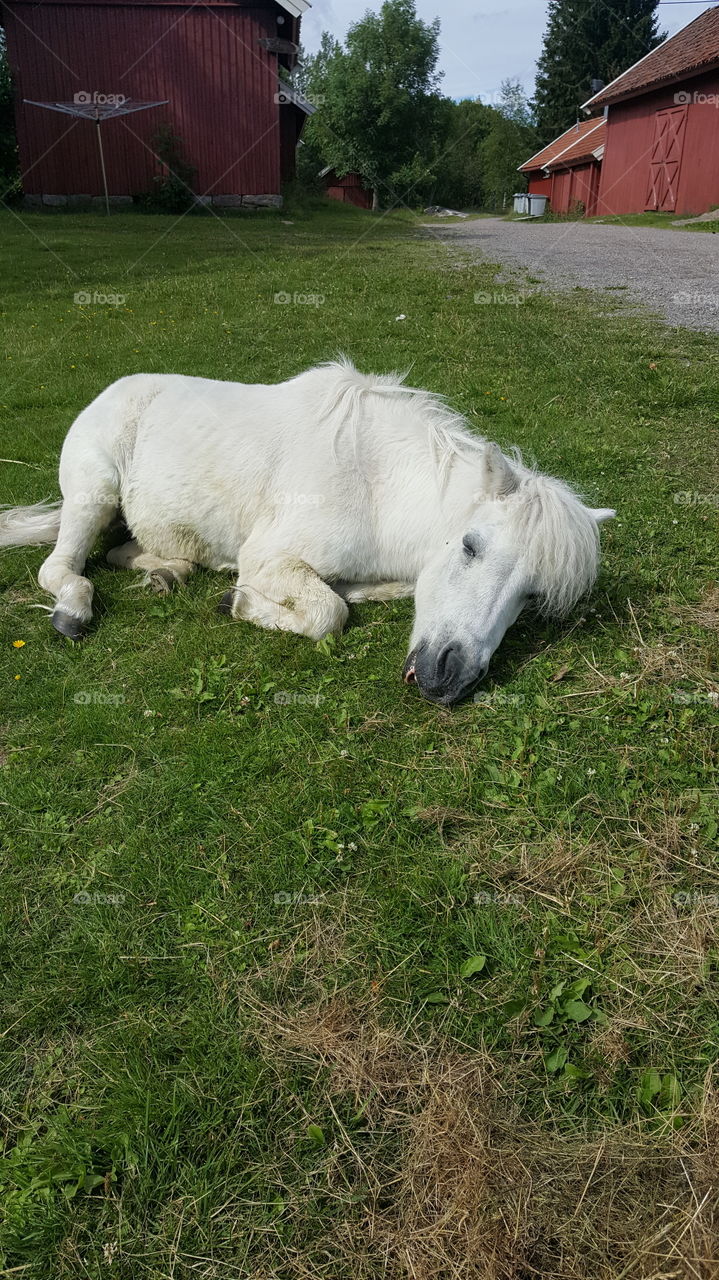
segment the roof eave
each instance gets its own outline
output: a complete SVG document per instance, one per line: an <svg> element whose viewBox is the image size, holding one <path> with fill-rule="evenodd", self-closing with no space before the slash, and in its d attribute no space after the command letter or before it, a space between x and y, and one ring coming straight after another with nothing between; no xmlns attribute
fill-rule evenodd
<svg viewBox="0 0 719 1280"><path fill-rule="evenodd" d="M660 90L675 84L687 81L719 68L719 58L711 62L664 77L646 85L625 91L612 96L593 99L582 108L583 110L593 102L597 108L606 106L610 107ZM605 95L606 90L600 92Z"/></svg>
<svg viewBox="0 0 719 1280"><path fill-rule="evenodd" d="M274 1L294 18L299 18L311 7L310 0L276 0Z"/></svg>

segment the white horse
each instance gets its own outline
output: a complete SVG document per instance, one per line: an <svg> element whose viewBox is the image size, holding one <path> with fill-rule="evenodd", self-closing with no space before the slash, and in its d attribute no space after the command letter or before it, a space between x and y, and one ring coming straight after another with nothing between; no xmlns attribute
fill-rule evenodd
<svg viewBox="0 0 719 1280"><path fill-rule="evenodd" d="M349 602L415 596L416 612L404 676L432 700L450 705L465 695L484 674L501 638L531 600L547 614L564 615L593 584L599 561L598 524L616 513L589 509L564 483L537 473L469 431L464 420L434 394L406 387L399 376L366 376L344 361L322 365L279 385L251 385L172 375L136 374L113 383L76 417L63 445L59 473L63 502L0 512L0 546L57 542L39 572L39 584L56 598L50 621L58 631L76 641L84 635L92 616L92 585L82 572L96 537L122 513L133 539L108 554L112 565L142 570L157 589L184 582L196 566L237 573L236 585L223 602L223 611L266 628L288 630L316 640L345 626Z"/></svg>

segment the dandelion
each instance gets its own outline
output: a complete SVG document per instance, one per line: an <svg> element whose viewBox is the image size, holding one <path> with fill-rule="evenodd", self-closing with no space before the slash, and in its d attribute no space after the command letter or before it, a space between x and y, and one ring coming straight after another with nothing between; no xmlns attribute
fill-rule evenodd
<svg viewBox="0 0 719 1280"><path fill-rule="evenodd" d="M14 678L16 681L21 679L21 675L20 674L16 674Z"/></svg>
<svg viewBox="0 0 719 1280"><path fill-rule="evenodd" d="M26 643L23 639L19 639L12 642L14 648L18 649L24 647Z"/></svg>

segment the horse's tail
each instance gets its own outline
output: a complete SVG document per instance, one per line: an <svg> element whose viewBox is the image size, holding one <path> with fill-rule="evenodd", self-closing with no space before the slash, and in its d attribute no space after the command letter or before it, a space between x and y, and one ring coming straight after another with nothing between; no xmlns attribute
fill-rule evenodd
<svg viewBox="0 0 719 1280"><path fill-rule="evenodd" d="M0 508L0 548L52 543L56 542L59 533L62 501L52 503L42 502L28 507Z"/></svg>

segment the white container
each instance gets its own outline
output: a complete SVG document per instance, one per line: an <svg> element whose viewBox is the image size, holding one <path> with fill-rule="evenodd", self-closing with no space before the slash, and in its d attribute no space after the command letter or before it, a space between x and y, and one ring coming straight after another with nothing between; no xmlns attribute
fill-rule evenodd
<svg viewBox="0 0 719 1280"><path fill-rule="evenodd" d="M514 213L527 215L529 211L529 202L530 198L527 193L515 193L513 198L514 200Z"/></svg>
<svg viewBox="0 0 719 1280"><path fill-rule="evenodd" d="M528 201L528 211L531 217L540 217L545 214L548 201L548 197L543 195L533 194L527 197Z"/></svg>

